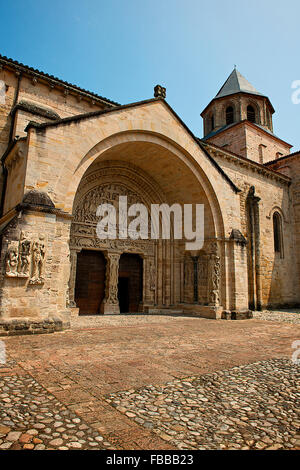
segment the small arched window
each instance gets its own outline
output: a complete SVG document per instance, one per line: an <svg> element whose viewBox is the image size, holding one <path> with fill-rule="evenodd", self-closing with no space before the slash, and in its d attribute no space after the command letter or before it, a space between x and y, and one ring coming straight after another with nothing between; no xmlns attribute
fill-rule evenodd
<svg viewBox="0 0 300 470"><path fill-rule="evenodd" d="M247 120L254 123L256 122L256 118L255 111L253 107L254 106L248 105L247 108Z"/></svg>
<svg viewBox="0 0 300 470"><path fill-rule="evenodd" d="M214 119L214 115L212 114L210 118L210 125L211 131L213 131L215 127Z"/></svg>
<svg viewBox="0 0 300 470"><path fill-rule="evenodd" d="M280 254L280 257L283 258L283 247L282 226L282 220L280 214L276 211L273 215L273 225L274 245L274 252Z"/></svg>
<svg viewBox="0 0 300 470"><path fill-rule="evenodd" d="M234 121L234 111L232 106L228 106L226 109L226 124L228 125L233 123Z"/></svg>

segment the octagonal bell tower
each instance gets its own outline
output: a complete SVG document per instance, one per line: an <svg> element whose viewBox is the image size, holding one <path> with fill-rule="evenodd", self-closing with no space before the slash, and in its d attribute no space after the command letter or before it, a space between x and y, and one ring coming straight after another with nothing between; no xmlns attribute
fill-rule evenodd
<svg viewBox="0 0 300 470"><path fill-rule="evenodd" d="M268 97L259 92L243 77L239 71L235 68L230 75L215 97L206 107L201 114L203 120L204 140L225 148L237 154L261 163L268 161L289 153L291 146L277 137L273 133L273 127L272 116L275 111Z"/></svg>

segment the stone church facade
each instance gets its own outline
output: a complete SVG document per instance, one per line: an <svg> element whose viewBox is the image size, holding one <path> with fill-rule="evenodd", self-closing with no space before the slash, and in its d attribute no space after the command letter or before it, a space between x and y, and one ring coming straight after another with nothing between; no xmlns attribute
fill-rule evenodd
<svg viewBox="0 0 300 470"><path fill-rule="evenodd" d="M273 133L272 117L274 110L269 98L259 92L235 69L216 96L203 111L204 138L196 137L167 103L164 88L156 86L154 98L124 106L0 55L0 153L2 157L1 195L1 249L0 334L9 334L53 331L67 326L71 316L86 314L117 314L121 312L179 313L210 318L251 318L251 311L273 307L294 306L300 304L300 152L290 153L291 146ZM96 211L99 204L109 203L115 206L120 195L127 196L128 204L143 203L148 209L153 204L204 204L204 244L201 250L187 251L184 241L176 238L172 228L170 239L98 239L96 232L97 220Z"/></svg>

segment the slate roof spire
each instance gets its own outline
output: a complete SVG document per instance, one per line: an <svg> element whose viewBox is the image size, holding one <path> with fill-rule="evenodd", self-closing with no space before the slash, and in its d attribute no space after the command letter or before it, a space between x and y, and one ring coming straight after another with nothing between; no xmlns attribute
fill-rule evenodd
<svg viewBox="0 0 300 470"><path fill-rule="evenodd" d="M264 96L254 88L252 84L250 84L246 78L235 68L234 69L221 88L217 94L215 98L219 98L238 93L242 92Z"/></svg>

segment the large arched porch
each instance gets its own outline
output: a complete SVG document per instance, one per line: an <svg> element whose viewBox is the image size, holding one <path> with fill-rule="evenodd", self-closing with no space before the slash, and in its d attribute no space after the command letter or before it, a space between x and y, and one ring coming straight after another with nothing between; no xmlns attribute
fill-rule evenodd
<svg viewBox="0 0 300 470"><path fill-rule="evenodd" d="M88 165L86 156L78 169L79 174L83 164L86 169L80 179L73 202L73 219L70 232L71 273L69 287L69 297L70 307L76 309L75 294L76 278L78 285L77 256L84 250L100 251L106 257L105 293L99 312L111 314L120 312L118 289L120 285L119 275L120 259L125 254L137 255L142 258L142 296L138 309L145 312L160 309L178 309L213 317L220 316L226 304L226 272L223 260L225 252L223 222L217 199L206 176L177 148L160 137L133 133L127 133L116 137L116 143L101 153L102 142L89 152L92 162ZM129 237L123 238L101 240L97 237L96 230L97 220L96 211L99 204L112 204L117 208L119 196L127 196L128 206L135 204L143 204L151 215L151 205L156 204L178 204L184 213L184 204L204 204L204 243L200 250L186 250L186 240L174 238L174 221L171 216L171 239L163 239L161 232L158 239L151 239L151 221L149 220L149 238L134 240ZM99 286L99 290L104 290L104 286Z"/></svg>

